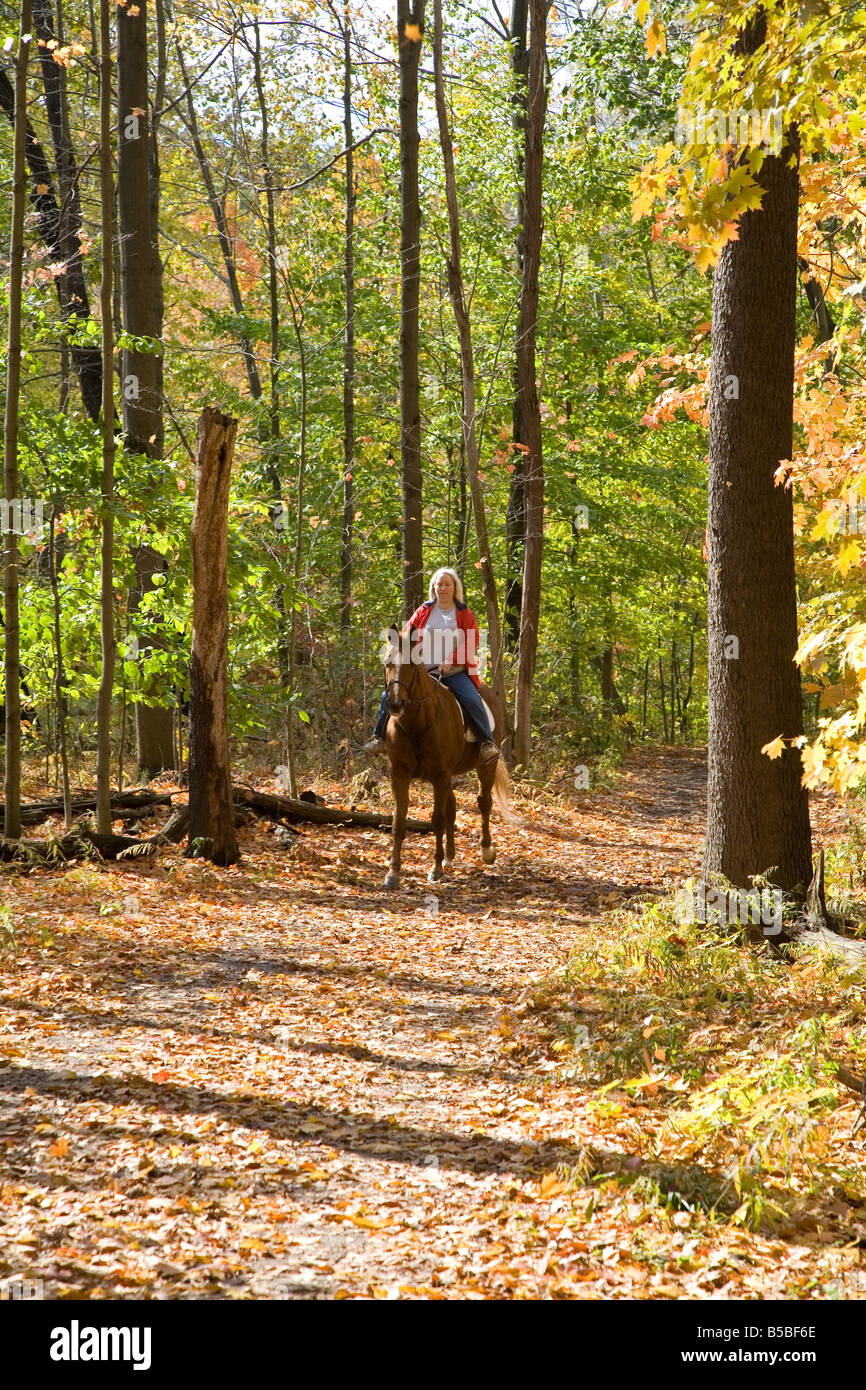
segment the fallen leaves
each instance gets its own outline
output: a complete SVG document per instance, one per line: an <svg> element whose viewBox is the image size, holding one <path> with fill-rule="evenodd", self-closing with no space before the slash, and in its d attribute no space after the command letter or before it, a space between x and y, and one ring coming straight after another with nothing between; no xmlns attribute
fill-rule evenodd
<svg viewBox="0 0 866 1390"><path fill-rule="evenodd" d="M244 865L227 872L164 850L148 878L129 866L82 865L65 874L5 875L18 945L4 959L0 1026L4 1033L0 1087L10 1120L1 1146L0 1229L9 1267L43 1277L47 1297L309 1297L386 1299L743 1296L738 1228L665 1207L660 1149L679 1155L688 1141L662 1130L668 1109L687 1100L693 1083L676 1063L680 1035L644 1008L635 1028L635 1066L602 1096L604 1057L616 1051L618 1019L589 976L553 988L575 943L621 938L617 903L688 876L697 866L703 769L693 752L636 753L613 793L583 794L579 811L545 793L535 829L494 826L499 858L493 872L479 866L471 794L459 793L457 864L438 892L436 916L426 911L429 844L407 840L405 887L397 897L380 892L386 841L377 831L313 828L304 862L289 858L259 823L242 830ZM778 1250L749 1233L750 1278L786 1297L806 1289L811 1279L843 1279L843 1262L857 1257L815 1240ZM733 1027L727 1016L684 1032L709 1063ZM587 1068L567 1076L573 1053L553 1050L544 1029L574 1022ZM135 891L137 917L114 912ZM671 932L672 962L686 942Z"/></svg>

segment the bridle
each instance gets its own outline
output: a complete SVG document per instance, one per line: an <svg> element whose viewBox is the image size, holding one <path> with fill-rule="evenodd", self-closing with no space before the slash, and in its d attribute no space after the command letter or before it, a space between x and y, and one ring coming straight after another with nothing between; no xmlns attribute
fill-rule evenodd
<svg viewBox="0 0 866 1390"><path fill-rule="evenodd" d="M386 682L386 693L389 693L392 687L398 688L402 687L406 693L405 704L419 705L435 697L438 692L432 692L420 697L412 697L411 692L414 688L421 667L415 666L412 678L408 685L403 682L398 678L393 678ZM396 716L392 710L392 715Z"/></svg>

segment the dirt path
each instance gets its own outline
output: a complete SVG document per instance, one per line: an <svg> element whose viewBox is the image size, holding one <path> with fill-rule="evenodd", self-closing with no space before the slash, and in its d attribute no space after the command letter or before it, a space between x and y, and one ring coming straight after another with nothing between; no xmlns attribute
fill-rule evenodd
<svg viewBox="0 0 866 1390"><path fill-rule="evenodd" d="M705 795L704 763L696 751L636 752L613 792L583 796L579 810L528 808L537 828L496 830L499 860L488 872L480 864L469 790L460 794L457 871L434 895L425 881L431 846L423 836L407 840L405 888L389 896L382 887L387 840L381 833L310 827L293 849L279 850L263 825L243 833L243 865L221 872L166 852L155 867L83 866L59 876L39 871L0 879L10 914L0 996L0 1181L0 1277L41 1277L46 1298L720 1296L750 1292L749 1268L763 1292L785 1294L833 1274L833 1251L777 1247L737 1231L722 1233L699 1266L681 1254L690 1233L663 1211L643 1217L637 1244L629 1200L598 1189L599 1171L641 1167L643 1157L608 1144L587 1110L588 1093L523 1026L534 983L564 966L575 938L615 904L671 889L698 868Z"/></svg>

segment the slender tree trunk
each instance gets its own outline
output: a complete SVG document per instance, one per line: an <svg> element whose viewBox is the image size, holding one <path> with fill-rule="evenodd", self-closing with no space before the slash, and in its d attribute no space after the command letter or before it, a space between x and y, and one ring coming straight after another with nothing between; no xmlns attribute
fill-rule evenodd
<svg viewBox="0 0 866 1390"><path fill-rule="evenodd" d="M418 118L418 73L424 26L425 0L397 0L400 85L401 252L401 311L399 345L401 438L403 605L406 620L423 599L422 484L419 375L420 209L418 174L419 141Z"/></svg>
<svg viewBox="0 0 866 1390"><path fill-rule="evenodd" d="M538 300L538 281L543 230L542 207L543 140L546 111L546 31L549 0L530 0L530 55L525 157L524 254L517 361L522 424L526 439L524 461L524 493L525 527L523 585L515 710L514 762L528 766L531 746L531 696L536 664L541 597L541 574L543 542L544 481L540 411L536 375L536 343Z"/></svg>
<svg viewBox="0 0 866 1390"><path fill-rule="evenodd" d="M351 627L354 505L355 387L355 299L354 226L356 197L353 153L351 28L348 5L340 22L338 10L332 5L332 10L342 30L344 49L343 94L345 165L344 291L345 297L345 322L343 376L343 496L340 573L340 623L343 673L348 668L348 634Z"/></svg>
<svg viewBox="0 0 866 1390"><path fill-rule="evenodd" d="M26 201L27 71L31 40L32 14L30 0L21 0L14 92L14 137L9 277L9 307L4 435L4 586L5 642L4 669L5 691L5 782L4 833L7 838L18 839L21 833L21 768L20 641L18 575L18 542L15 513L19 487L18 443L22 343L22 292L24 245L24 217Z"/></svg>
<svg viewBox="0 0 866 1390"><path fill-rule="evenodd" d="M447 269L449 288L459 340L462 378L462 432L480 557L482 585L485 600L492 674L490 682L503 716L505 711L505 692L500 615L497 589L490 553L486 508L479 471L479 455L476 422L476 386L472 337L461 264L461 243L453 151L446 106L442 59L442 25L441 0L434 0L434 31L433 50L436 108L444 166L450 245Z"/></svg>
<svg viewBox="0 0 866 1390"><path fill-rule="evenodd" d="M524 487L524 454L520 446L526 443L522 414L522 402L517 362L520 342L520 323L515 330L514 357L512 371L512 440L514 445L506 517L506 570L505 617L506 639L511 650L516 650L519 644L525 526ZM517 273L523 283L524 258L525 174L525 149L527 118L527 89L529 66L529 52L527 41L528 0L513 0L510 29L510 52L513 81L511 100L514 137L516 213L515 252Z"/></svg>
<svg viewBox="0 0 866 1390"><path fill-rule="evenodd" d="M303 548L303 511L306 462L307 412L307 369L302 327L290 279L288 285L289 304L299 357L301 382L300 423L300 441L297 488L297 512L294 563L294 577L292 610L289 640L289 694L294 697L297 630L297 605L300 592ZM297 773L295 752L293 711L289 709L288 718L287 761L289 773L290 796L297 797Z"/></svg>
<svg viewBox="0 0 866 1390"><path fill-rule="evenodd" d="M101 315L102 349L102 403L101 420L102 436L100 617L101 621L101 674L97 705L97 829L100 834L111 834L111 714L115 658L113 561L114 551L114 520L115 414L113 392L113 284L114 196L111 140L112 124L112 74L110 16L110 0L100 0L100 174L102 253Z"/></svg>
<svg viewBox="0 0 866 1390"><path fill-rule="evenodd" d="M765 192L762 206L740 218L738 239L725 244L714 275L710 412L708 603L709 734L708 811L704 874L720 873L738 887L748 887L751 877L773 869L772 880L785 890L808 884L812 874L809 813L799 750L788 745L780 758L770 759L760 750L780 735L791 741L803 732L800 682L794 656L798 643L791 492L773 483L780 460L791 458L799 171L789 163L797 151L796 133L791 132L780 156L766 158L756 178ZM765 40L766 18L761 15L743 32L741 52L754 53ZM738 392L729 389L731 376L737 377Z"/></svg>
<svg viewBox="0 0 866 1390"><path fill-rule="evenodd" d="M260 131L260 166L264 181L266 208L265 218L267 246L270 345L267 432L263 445L265 473L275 498L280 498L283 490L280 456L281 418L280 328L278 263L278 250L276 242L276 204L270 146L270 123L263 74L260 26L257 18L254 23L255 45L253 49L254 77L259 111ZM289 630L294 620L287 620L285 608L285 588L280 584L275 595L279 617L278 664L284 690L290 689L290 671L291 663Z"/></svg>
<svg viewBox="0 0 866 1390"><path fill-rule="evenodd" d="M189 833L187 855L205 857L220 865L233 864L239 857L235 826L230 767L227 710L228 623L227 555L228 545L228 506L232 458L238 421L206 407L199 420L196 450L196 500L191 532L193 583L193 632L190 671L189 792Z"/></svg>
<svg viewBox="0 0 866 1390"><path fill-rule="evenodd" d="M63 659L61 615L57 572L55 534L57 508L53 506L50 522L48 553L50 582L52 594L53 632L55 652L55 695L57 730L57 744L61 768L65 828L70 829L72 820L72 811L67 750L66 723L65 669Z"/></svg>

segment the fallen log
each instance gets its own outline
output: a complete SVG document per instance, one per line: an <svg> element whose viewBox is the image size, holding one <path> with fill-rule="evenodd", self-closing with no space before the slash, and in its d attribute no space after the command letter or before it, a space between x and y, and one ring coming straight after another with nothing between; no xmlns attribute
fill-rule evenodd
<svg viewBox="0 0 866 1390"><path fill-rule="evenodd" d="M164 827L153 835L145 838L123 835L95 833L82 824L65 836L43 840L30 839L10 840L0 838L0 861L33 864L59 864L84 857L93 857L93 853L105 860L127 860L151 858L158 848L170 844L178 844L187 836L189 825L189 807L185 803L175 808ZM235 809L236 826L246 824L249 818L240 807Z"/></svg>
<svg viewBox="0 0 866 1390"><path fill-rule="evenodd" d="M351 825L391 830L392 816L388 814L329 807L302 800L261 792L245 786L236 786L232 789L235 804L248 807L261 816L271 819L281 819L291 822L301 821L320 824ZM409 818L406 823L407 830L419 833L430 833L433 825L428 821Z"/></svg>
<svg viewBox="0 0 866 1390"><path fill-rule="evenodd" d="M130 811L139 815L148 813L157 806L171 806L171 794L138 790L113 794L111 800L112 812ZM62 815L64 810L62 797L45 799L23 804L21 808L21 820L23 825L38 824L54 815ZM76 813L96 809L96 794L80 793L72 796L72 808ZM0 802L0 830L5 822L5 806Z"/></svg>
<svg viewBox="0 0 866 1390"><path fill-rule="evenodd" d="M143 840L122 835L102 834L83 829L79 829L65 836L43 840L22 838L18 840L0 839L0 861L24 863L61 864L72 859L91 857L94 850L104 860L144 858L155 853L152 839Z"/></svg>

